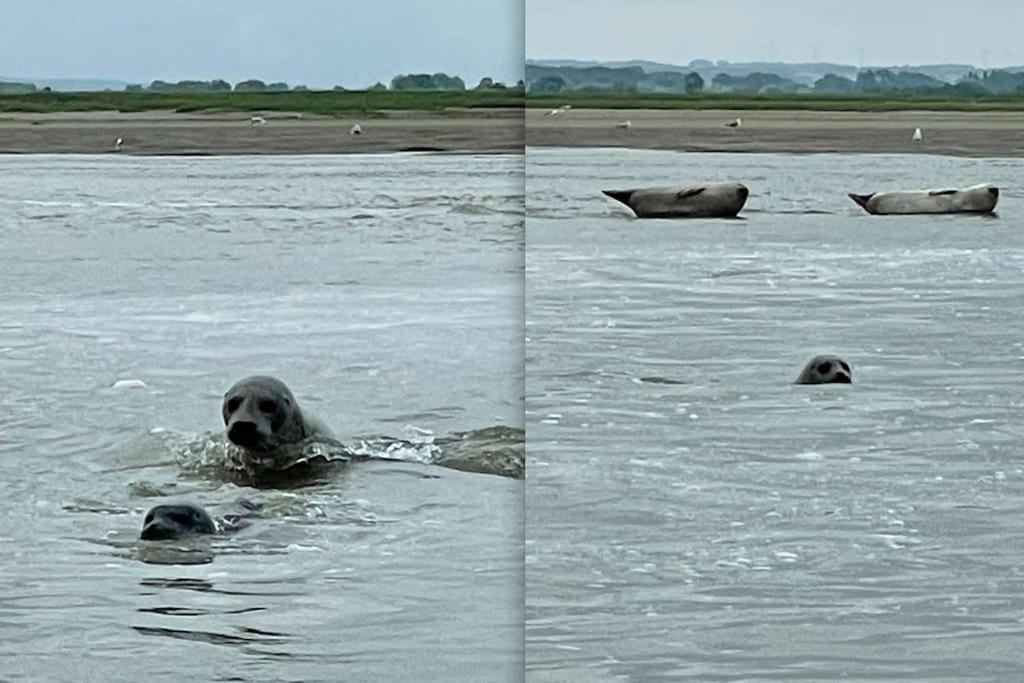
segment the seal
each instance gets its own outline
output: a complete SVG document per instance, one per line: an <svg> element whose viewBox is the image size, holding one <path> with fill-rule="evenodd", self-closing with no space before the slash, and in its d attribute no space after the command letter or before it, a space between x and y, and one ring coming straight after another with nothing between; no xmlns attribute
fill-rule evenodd
<svg viewBox="0 0 1024 683"><path fill-rule="evenodd" d="M744 205L749 195L748 187L736 182L718 182L683 186L639 188L626 190L602 190L603 194L628 206L638 218L686 218L733 217L737 215Z"/></svg>
<svg viewBox="0 0 1024 683"><path fill-rule="evenodd" d="M849 197L871 215L902 214L986 213L991 213L995 209L999 196L999 188L991 184L980 184L961 189L940 189L913 191L896 191L875 193L864 195L848 193Z"/></svg>
<svg viewBox="0 0 1024 683"><path fill-rule="evenodd" d="M261 454L271 453L289 445L293 445L313 436L323 436L334 439L330 430L318 420L304 414L290 390L282 381L270 376L252 376L239 381L226 392L222 404L222 414L227 438L234 444L246 450Z"/></svg>
<svg viewBox="0 0 1024 683"><path fill-rule="evenodd" d="M805 366L795 382L797 384L852 383L852 370L849 364L838 356L831 354L822 354L814 357Z"/></svg>
<svg viewBox="0 0 1024 683"><path fill-rule="evenodd" d="M163 540L179 538L186 536L217 533L217 526L210 515L201 507L190 504L167 504L151 508L145 515L140 537L145 540Z"/></svg>
<svg viewBox="0 0 1024 683"><path fill-rule="evenodd" d="M258 511L260 506L246 499L239 499L235 504L234 511L220 519L218 523L203 507L190 503L180 503L159 505L152 508L145 515L140 537L144 540L170 540L193 536L215 534L221 532L232 532L248 526L247 518L254 516Z"/></svg>

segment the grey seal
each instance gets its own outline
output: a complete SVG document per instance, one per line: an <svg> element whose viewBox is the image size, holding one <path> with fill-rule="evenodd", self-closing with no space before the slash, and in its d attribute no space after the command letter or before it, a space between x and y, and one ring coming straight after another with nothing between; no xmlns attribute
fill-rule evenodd
<svg viewBox="0 0 1024 683"><path fill-rule="evenodd" d="M748 187L736 182L715 182L681 186L640 188L624 190L602 190L603 194L624 204L634 211L637 218L678 218L733 217L737 215L744 205L749 195Z"/></svg>
<svg viewBox="0 0 1024 683"><path fill-rule="evenodd" d="M169 540L192 536L215 534L224 531L235 531L247 525L246 518L252 516L259 510L259 506L245 499L241 499L236 502L234 511L221 519L219 524L203 507L190 503L180 503L159 505L152 508L145 515L140 537L144 540Z"/></svg>
<svg viewBox="0 0 1024 683"><path fill-rule="evenodd" d="M288 446L297 444L310 437L321 436L333 439L333 434L322 422L303 413L290 389L281 380L268 376L252 376L239 381L226 392L222 404L222 415L228 440L241 448L259 454L269 454Z"/></svg>
<svg viewBox="0 0 1024 683"><path fill-rule="evenodd" d="M874 215L897 214L977 213L990 213L994 210L999 198L999 188L991 184L980 184L961 189L938 189L914 191L902 191L880 192L864 195L849 193L850 198L869 213Z"/></svg>
<svg viewBox="0 0 1024 683"><path fill-rule="evenodd" d="M852 383L852 369L848 362L838 356L831 354L822 354L814 357L805 366L795 382L797 384Z"/></svg>

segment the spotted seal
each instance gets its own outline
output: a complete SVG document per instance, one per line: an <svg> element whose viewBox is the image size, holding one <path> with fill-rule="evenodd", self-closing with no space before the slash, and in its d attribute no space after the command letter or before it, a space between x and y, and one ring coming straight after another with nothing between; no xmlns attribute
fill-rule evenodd
<svg viewBox="0 0 1024 683"><path fill-rule="evenodd" d="M686 218L735 217L744 205L749 195L749 191L747 187L737 182L715 182L678 186L641 188L625 190L602 190L603 194L624 204L634 211L637 218Z"/></svg>

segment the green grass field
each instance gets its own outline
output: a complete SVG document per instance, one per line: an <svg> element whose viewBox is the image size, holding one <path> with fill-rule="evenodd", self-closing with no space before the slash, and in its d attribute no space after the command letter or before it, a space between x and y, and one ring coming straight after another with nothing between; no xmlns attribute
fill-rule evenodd
<svg viewBox="0 0 1024 683"><path fill-rule="evenodd" d="M101 111L136 112L158 110L170 110L180 112L270 111L293 112L327 115L384 110L408 110L441 112L449 108L520 108L524 106L524 96L520 91L492 91L316 91L176 93L130 92L41 92L29 94L0 96L0 112L31 112L35 113Z"/></svg>
<svg viewBox="0 0 1024 683"><path fill-rule="evenodd" d="M786 94L772 95L724 94L676 95L667 94L578 92L555 94L527 94L526 101L527 108L553 108L567 104L577 108L606 109L695 109L770 110L794 110L876 112L911 110L946 111L1024 111L1024 96L987 96L981 97L862 95L798 95Z"/></svg>
<svg viewBox="0 0 1024 683"><path fill-rule="evenodd" d="M386 110L402 110L440 113L452 108L484 109L495 108L552 108L566 104L579 108L608 109L702 109L847 111L878 112L908 110L951 111L1024 111L1024 96L955 97L951 96L829 95L781 95L717 94L686 95L588 92L525 95L511 91L318 91L187 93L123 92L42 92L19 95L0 95L0 112L30 112L34 113L92 111L112 111L133 112L160 110L183 112L205 112L266 111L297 112L330 116Z"/></svg>

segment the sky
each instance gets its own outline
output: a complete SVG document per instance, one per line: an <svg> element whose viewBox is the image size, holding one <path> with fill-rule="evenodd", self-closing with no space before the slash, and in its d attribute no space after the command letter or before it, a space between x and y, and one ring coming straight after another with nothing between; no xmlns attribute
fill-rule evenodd
<svg viewBox="0 0 1024 683"><path fill-rule="evenodd" d="M984 68L1024 64L1024 0L1009 0L753 0L526 0L526 57L535 59L562 58L608 61L642 59L683 65L694 59L742 61L831 62L861 66L873 66L965 63Z"/></svg>
<svg viewBox="0 0 1024 683"><path fill-rule="evenodd" d="M390 81L396 73L445 73L462 77L471 88L485 75L510 84L523 77L523 0L222 0L2 0L0 11L0 77L107 79L146 84L158 79L168 81L221 78L233 83L250 78L320 87L339 85L354 88Z"/></svg>

